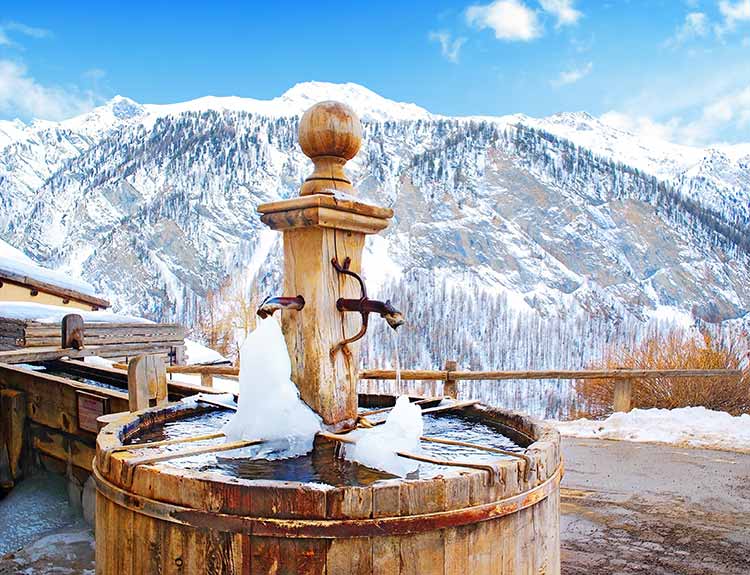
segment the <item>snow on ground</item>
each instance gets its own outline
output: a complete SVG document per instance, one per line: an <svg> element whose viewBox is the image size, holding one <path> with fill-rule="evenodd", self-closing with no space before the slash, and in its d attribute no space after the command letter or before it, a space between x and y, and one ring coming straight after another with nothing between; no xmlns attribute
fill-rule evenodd
<svg viewBox="0 0 750 575"><path fill-rule="evenodd" d="M237 379L231 379L227 377L217 376L213 376L213 390L225 393L231 393L235 395L239 394L239 383ZM168 376L170 382L179 382L196 385L202 385L201 376L197 374L169 373Z"/></svg>
<svg viewBox="0 0 750 575"><path fill-rule="evenodd" d="M670 410L664 409L635 409L628 413L617 412L600 421L583 419L567 422L552 421L563 436L604 439L623 440L637 442L663 443L689 447L712 448L750 453L750 415L732 416L726 412L714 411L701 407L687 407Z"/></svg>
<svg viewBox="0 0 750 575"><path fill-rule="evenodd" d="M147 319L104 311L87 311L72 307L57 306L37 303L7 301L9 302L0 302L0 317L14 319L47 323L59 323L65 315L74 313L82 316L85 322L114 323L155 323Z"/></svg>
<svg viewBox="0 0 750 575"><path fill-rule="evenodd" d="M80 516L68 503L67 481L64 477L50 472L40 472L18 483L0 503L0 556L30 543L42 535L69 524L77 520Z"/></svg>
<svg viewBox="0 0 750 575"><path fill-rule="evenodd" d="M86 295L96 296L96 290L92 285L82 280L74 278L65 273L42 267L22 252L0 239L0 269L19 275L28 277L38 281L50 284L66 289L73 290Z"/></svg>

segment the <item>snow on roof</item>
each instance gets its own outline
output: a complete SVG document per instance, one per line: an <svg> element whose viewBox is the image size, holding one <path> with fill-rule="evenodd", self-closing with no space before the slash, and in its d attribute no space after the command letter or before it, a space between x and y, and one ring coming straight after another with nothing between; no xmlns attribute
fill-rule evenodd
<svg viewBox="0 0 750 575"><path fill-rule="evenodd" d="M92 285L80 279L76 279L65 273L42 267L22 252L4 241L0 239L0 277L3 272L7 272L76 292L85 295L96 297L96 290Z"/></svg>
<svg viewBox="0 0 750 575"><path fill-rule="evenodd" d="M188 365L205 364L232 363L227 359L219 353L193 340L185 339L187 361Z"/></svg>
<svg viewBox="0 0 750 575"><path fill-rule="evenodd" d="M86 311L75 308L27 302L0 301L0 318L14 319L28 321L34 321L44 323L59 323L65 315L73 313L83 316L84 322L113 323L142 323L146 324L155 323L147 319L104 311Z"/></svg>

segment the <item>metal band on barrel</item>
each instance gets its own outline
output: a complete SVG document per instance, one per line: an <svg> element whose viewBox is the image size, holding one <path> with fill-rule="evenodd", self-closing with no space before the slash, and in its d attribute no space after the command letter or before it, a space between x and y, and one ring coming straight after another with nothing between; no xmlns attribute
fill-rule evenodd
<svg viewBox="0 0 750 575"><path fill-rule="evenodd" d="M208 528L223 532L242 533L260 537L327 539L345 537L365 537L413 534L477 523L509 515L530 507L544 500L558 488L563 472L562 463L550 478L534 488L511 497L480 505L426 514L363 519L289 519L250 517L195 509L162 502L124 491L103 477L95 464L93 471L99 493L114 503L135 512L157 519L198 528Z"/></svg>

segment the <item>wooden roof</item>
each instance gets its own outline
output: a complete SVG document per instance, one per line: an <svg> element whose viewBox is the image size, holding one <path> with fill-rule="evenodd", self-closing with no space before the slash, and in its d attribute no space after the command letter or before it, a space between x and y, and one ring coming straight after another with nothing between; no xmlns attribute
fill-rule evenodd
<svg viewBox="0 0 750 575"><path fill-rule="evenodd" d="M65 288L39 280L29 276L20 274L0 267L0 283L5 281L54 295L66 299L71 299L101 308L107 308L111 305L109 301L92 295L86 294L76 290Z"/></svg>

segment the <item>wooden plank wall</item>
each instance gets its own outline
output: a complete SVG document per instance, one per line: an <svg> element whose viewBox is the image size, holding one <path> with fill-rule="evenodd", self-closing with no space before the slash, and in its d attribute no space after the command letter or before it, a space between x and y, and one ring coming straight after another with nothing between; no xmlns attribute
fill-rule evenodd
<svg viewBox="0 0 750 575"><path fill-rule="evenodd" d="M86 346L112 346L113 354L102 348L98 356L121 358L144 354L159 354L164 356L168 364L182 365L185 360L184 327L178 324L110 323L99 323L89 322L84 324L84 342ZM61 343L61 328L59 323L45 323L0 317L0 351L6 351L22 349L59 348ZM126 353L116 348L120 346L129 346L133 348Z"/></svg>
<svg viewBox="0 0 750 575"><path fill-rule="evenodd" d="M166 343L181 346L184 342L185 330L180 324L154 324L132 323L125 324L113 323L84 323L84 335L86 343L92 345L131 343ZM43 347L56 345L60 344L61 330L59 323L52 323L26 322L4 318L0 318L0 344L16 347Z"/></svg>

